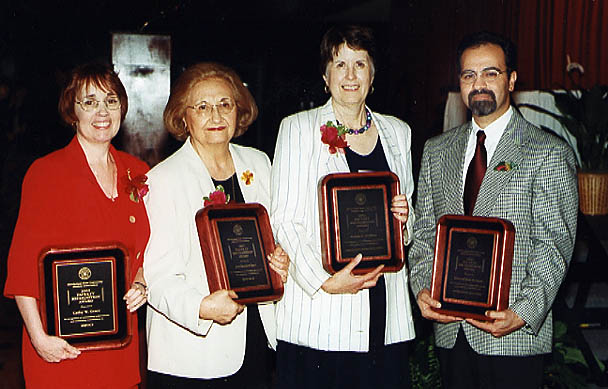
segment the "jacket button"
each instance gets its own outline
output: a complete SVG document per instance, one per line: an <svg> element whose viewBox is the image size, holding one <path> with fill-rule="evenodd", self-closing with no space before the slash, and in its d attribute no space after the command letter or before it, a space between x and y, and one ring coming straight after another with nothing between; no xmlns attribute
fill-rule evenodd
<svg viewBox="0 0 608 389"><path fill-rule="evenodd" d="M131 223L135 223L136 220L134 216L130 215L132 216L129 216L129 220Z"/></svg>

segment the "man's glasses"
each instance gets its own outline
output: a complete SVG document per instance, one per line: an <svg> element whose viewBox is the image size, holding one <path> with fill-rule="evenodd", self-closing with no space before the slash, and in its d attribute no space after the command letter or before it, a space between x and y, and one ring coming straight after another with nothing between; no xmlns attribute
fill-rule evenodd
<svg viewBox="0 0 608 389"><path fill-rule="evenodd" d="M98 110L101 101L92 98L86 97L81 101L76 101L76 104L79 104L84 111L88 112L92 112ZM108 110L116 110L120 108L121 104L120 99L116 96L108 96L103 102Z"/></svg>
<svg viewBox="0 0 608 389"><path fill-rule="evenodd" d="M503 72L504 73L508 70L501 70L494 68L488 68L481 71L480 74L472 70L468 70L461 72L459 78L461 83L466 84L471 84L475 82L479 77L487 83L495 82Z"/></svg>
<svg viewBox="0 0 608 389"><path fill-rule="evenodd" d="M199 103L188 107L193 109L199 114L203 116L210 116L212 113L214 107L217 107L219 114L224 115L231 113L235 107L235 103L232 99L224 98L217 104L211 104L205 101Z"/></svg>

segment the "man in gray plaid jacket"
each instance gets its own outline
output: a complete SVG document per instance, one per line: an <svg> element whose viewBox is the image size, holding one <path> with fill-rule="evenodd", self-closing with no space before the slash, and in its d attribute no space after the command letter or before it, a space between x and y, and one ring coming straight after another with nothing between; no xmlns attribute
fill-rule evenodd
<svg viewBox="0 0 608 389"><path fill-rule="evenodd" d="M570 147L556 137L546 133L525 120L510 104L510 94L516 83L516 49L509 40L491 33L475 33L463 39L458 50L461 96L472 113L471 121L427 141L424 150L419 179L413 245L409 254L411 286L423 316L433 321L443 384L449 388L539 388L542 384L542 356L552 350L552 325L551 306L567 271L574 245L578 205L575 158ZM429 308L441 306L429 293L432 272L436 223L443 214L464 214L463 195L468 167L476 151L479 130L484 133L487 167L472 213L477 216L497 217L510 220L515 227L515 243L508 310L485 312L493 321L467 320L437 313Z"/></svg>

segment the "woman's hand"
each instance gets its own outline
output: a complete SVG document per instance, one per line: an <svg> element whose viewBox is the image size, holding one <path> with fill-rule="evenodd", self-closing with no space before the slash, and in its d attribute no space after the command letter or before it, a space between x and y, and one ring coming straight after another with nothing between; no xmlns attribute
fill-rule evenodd
<svg viewBox="0 0 608 389"><path fill-rule="evenodd" d="M143 275L143 267L140 267L135 275L134 280L130 288L123 298L126 302L128 308L131 313L135 311L147 302L147 285Z"/></svg>
<svg viewBox="0 0 608 389"><path fill-rule="evenodd" d="M212 320L220 324L228 324L232 322L236 316L244 310L244 306L239 304L234 301L238 296L233 290L219 290L204 298L202 300L199 307L199 318L206 320Z"/></svg>
<svg viewBox="0 0 608 389"><path fill-rule="evenodd" d="M144 283L138 282L134 282L129 290L122 299L126 301L127 307L130 312L134 312L147 302L147 289Z"/></svg>
<svg viewBox="0 0 608 389"><path fill-rule="evenodd" d="M48 362L59 362L66 359L76 359L80 353L78 349L72 346L62 339L58 337L48 335L43 328L36 299L30 296L15 295L15 300L21 314L32 344L41 358Z"/></svg>
<svg viewBox="0 0 608 389"><path fill-rule="evenodd" d="M377 281L382 274L381 272L384 266L382 264L369 273L362 275L356 275L352 274L352 270L359 264L362 259L362 254L358 254L349 264L325 281L321 287L326 292L332 294L353 294L359 292L360 290L370 288L376 285Z"/></svg>
<svg viewBox="0 0 608 389"><path fill-rule="evenodd" d="M44 333L32 339L32 343L39 356L47 362L51 362L56 363L66 359L74 359L78 357L81 351L67 343L65 340L55 336L50 336Z"/></svg>
<svg viewBox="0 0 608 389"><path fill-rule="evenodd" d="M287 254L280 245L277 245L273 253L268 256L269 265L275 272L279 274L283 283L287 281L288 274L288 270L290 262L289 256Z"/></svg>
<svg viewBox="0 0 608 389"><path fill-rule="evenodd" d="M409 208L406 196L407 195L401 194L395 196L392 200L391 207L390 209L393 213L394 217L402 223L406 223L408 219L409 212Z"/></svg>

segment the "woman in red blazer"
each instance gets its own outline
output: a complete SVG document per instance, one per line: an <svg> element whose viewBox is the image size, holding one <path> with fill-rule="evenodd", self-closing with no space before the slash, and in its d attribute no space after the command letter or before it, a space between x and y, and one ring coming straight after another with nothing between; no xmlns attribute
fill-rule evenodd
<svg viewBox="0 0 608 389"><path fill-rule="evenodd" d="M116 73L105 65L89 64L76 68L60 97L59 110L64 121L75 128L75 136L67 146L35 161L29 169L23 183L20 210L8 259L8 275L4 294L15 299L24 321L22 352L25 381L28 388L134 388L140 383L136 309L146 302L146 286L142 273L143 252L149 237L148 219L141 197L145 195L146 185L132 181L136 177L142 177L149 169L145 163L123 152L118 151L110 144L127 112L128 104L126 92ZM131 259L131 279L126 281L129 289L120 304L126 303L134 334L127 346L118 349L98 351L80 351L63 339L48 334L41 321L38 260L41 251L48 246L76 247L86 244L102 244L106 242L119 242L126 248Z"/></svg>

